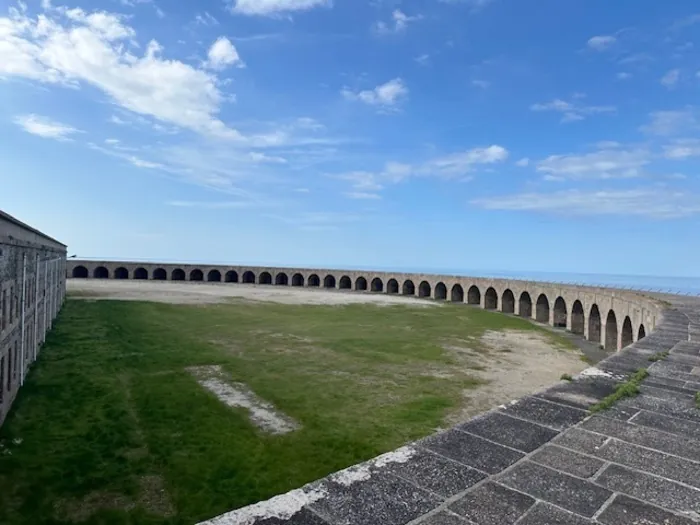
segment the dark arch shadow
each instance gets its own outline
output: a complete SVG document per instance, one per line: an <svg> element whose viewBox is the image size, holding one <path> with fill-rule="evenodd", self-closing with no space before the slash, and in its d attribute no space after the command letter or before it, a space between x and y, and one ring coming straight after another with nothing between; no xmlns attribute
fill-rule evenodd
<svg viewBox="0 0 700 525"><path fill-rule="evenodd" d="M568 315L565 301L562 297L558 297L555 301L554 306L553 319L555 327L566 328L567 326L567 319Z"/></svg>
<svg viewBox="0 0 700 525"><path fill-rule="evenodd" d="M171 276L171 280L174 281L185 281L186 277L185 271L179 268L173 270Z"/></svg>
<svg viewBox="0 0 700 525"><path fill-rule="evenodd" d="M287 286L289 280L287 274L283 272L281 272L276 275L275 280L275 284L278 285L283 286Z"/></svg>
<svg viewBox="0 0 700 525"><path fill-rule="evenodd" d="M464 303L464 293L463 288L460 284L456 284L452 287L451 294L451 301L457 303Z"/></svg>
<svg viewBox="0 0 700 525"><path fill-rule="evenodd" d="M601 335L601 331L602 325L600 313L597 305L595 303L591 308L589 316L588 323L589 331L588 340L602 346Z"/></svg>
<svg viewBox="0 0 700 525"><path fill-rule="evenodd" d="M479 289L476 285L472 285L468 290L467 297L467 303L471 305L481 305L481 293Z"/></svg>
<svg viewBox="0 0 700 525"><path fill-rule="evenodd" d="M422 281L419 286L419 297L430 297L431 295L431 288L430 284L426 281Z"/></svg>
<svg viewBox="0 0 700 525"><path fill-rule="evenodd" d="M573 304L572 308L571 329L572 333L580 335L584 335L585 319L585 315L582 304L580 300L576 300Z"/></svg>
<svg viewBox="0 0 700 525"><path fill-rule="evenodd" d="M352 287L352 282L349 276L342 276L339 282L339 289L346 290L350 290Z"/></svg>
<svg viewBox="0 0 700 525"><path fill-rule="evenodd" d="M88 269L84 266L75 266L77 267L73 268L72 275L73 278L88 278L89 274Z"/></svg>
<svg viewBox="0 0 700 525"><path fill-rule="evenodd" d="M245 284L254 284L256 279L256 278L255 274L251 271L246 271L245 273L244 271L242 278L242 282Z"/></svg>
<svg viewBox="0 0 700 525"><path fill-rule="evenodd" d="M532 301L529 293L525 291L521 293L519 300L519 316L526 318L532 318Z"/></svg>
<svg viewBox="0 0 700 525"><path fill-rule="evenodd" d="M383 282L380 278L377 277L372 280L371 285L371 291L379 293L379 292L383 292L384 287Z"/></svg>
<svg viewBox="0 0 700 525"><path fill-rule="evenodd" d="M626 316L623 323L621 335L621 348L625 348L633 343L633 331L632 324L631 320L629 316Z"/></svg>
<svg viewBox="0 0 700 525"><path fill-rule="evenodd" d="M192 281L203 281L204 277L202 270L198 269L195 269L190 272L190 275L189 280Z"/></svg>
<svg viewBox="0 0 700 525"><path fill-rule="evenodd" d="M114 272L114 277L115 279L124 280L129 279L129 272L126 268L122 267L118 267Z"/></svg>
<svg viewBox="0 0 700 525"><path fill-rule="evenodd" d="M510 289L506 289L503 293L501 301L501 312L508 314L514 314L515 310L515 298L513 293Z"/></svg>
<svg viewBox="0 0 700 525"><path fill-rule="evenodd" d="M209 271L207 277L207 281L210 282L221 282L222 277L220 271L219 271L215 269Z"/></svg>
<svg viewBox="0 0 700 525"><path fill-rule="evenodd" d="M617 346L618 330L616 316L613 310L610 310L607 317L606 322L605 350L610 351L617 351Z"/></svg>
<svg viewBox="0 0 700 525"><path fill-rule="evenodd" d="M302 274L298 273L297 273L293 275L292 280L292 286L295 287L303 287L304 285L304 278Z"/></svg>
<svg viewBox="0 0 700 525"><path fill-rule="evenodd" d="M638 336L637 340L640 340L646 337L646 333L645 328L643 324L641 324L638 331Z"/></svg>
<svg viewBox="0 0 700 525"><path fill-rule="evenodd" d="M446 300L447 296L447 289L445 284L441 282L439 282L435 287L435 299L438 300Z"/></svg>
<svg viewBox="0 0 700 525"><path fill-rule="evenodd" d="M225 282L230 283L238 283L238 281L239 277L237 272L232 270L229 270L225 275Z"/></svg>
<svg viewBox="0 0 700 525"><path fill-rule="evenodd" d="M324 288L333 289L337 288L336 287L336 278L332 275L327 275L324 279Z"/></svg>
<svg viewBox="0 0 700 525"><path fill-rule="evenodd" d="M259 276L259 284L262 285L271 285L272 283L272 275L268 272L262 272Z"/></svg>
<svg viewBox="0 0 700 525"><path fill-rule="evenodd" d="M387 283L387 293L390 294L398 294L399 292L399 285L396 279L390 279Z"/></svg>
<svg viewBox="0 0 700 525"><path fill-rule="evenodd" d="M148 280L148 272L145 268L139 267L141 268L137 268L134 272L134 279L137 280Z"/></svg>
<svg viewBox="0 0 700 525"><path fill-rule="evenodd" d="M153 279L156 280L167 280L167 273L165 269L161 268L158 268L154 270L153 275Z"/></svg>
<svg viewBox="0 0 700 525"><path fill-rule="evenodd" d="M498 309L498 295L496 291L493 287L489 287L485 292L484 301L484 308L488 310L494 310Z"/></svg>
<svg viewBox="0 0 700 525"><path fill-rule="evenodd" d="M536 307L536 321L543 323L549 323L550 311L549 300L545 294L540 294L537 300Z"/></svg>
<svg viewBox="0 0 700 525"><path fill-rule="evenodd" d="M367 289L367 282L366 278L362 277L358 277L355 283L355 290L358 291L366 291Z"/></svg>
<svg viewBox="0 0 700 525"><path fill-rule="evenodd" d="M313 274L308 277L308 287L320 287L320 278L317 274Z"/></svg>
<svg viewBox="0 0 700 525"><path fill-rule="evenodd" d="M414 296L415 294L415 286L412 280L406 280L403 284L402 289L402 293L403 295L407 295Z"/></svg>

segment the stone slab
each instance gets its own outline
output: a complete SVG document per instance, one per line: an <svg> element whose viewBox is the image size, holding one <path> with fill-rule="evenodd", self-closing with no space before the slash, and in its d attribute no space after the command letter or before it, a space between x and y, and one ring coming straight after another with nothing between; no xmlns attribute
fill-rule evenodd
<svg viewBox="0 0 700 525"><path fill-rule="evenodd" d="M587 525L592 524L595 522L539 501L518 523L518 525Z"/></svg>
<svg viewBox="0 0 700 525"><path fill-rule="evenodd" d="M610 505L598 516L597 521L605 525L697 525L697 522L671 513L654 506L629 497L624 495L618 495Z"/></svg>
<svg viewBox="0 0 700 525"><path fill-rule="evenodd" d="M608 499L612 495L611 491L587 481L571 476L529 461L523 461L498 478L499 482L507 486L586 517L592 517Z"/></svg>
<svg viewBox="0 0 700 525"><path fill-rule="evenodd" d="M669 384L668 382L662 380L667 380L667 378L663 378L659 376L653 376L652 378L644 381L643 386L650 386L655 388L686 395L694 395L694 391L688 382L679 380L669 380L676 384Z"/></svg>
<svg viewBox="0 0 700 525"><path fill-rule="evenodd" d="M476 525L512 525L536 502L533 498L492 482L480 486L449 506L452 511L466 518Z"/></svg>
<svg viewBox="0 0 700 525"><path fill-rule="evenodd" d="M561 405L530 396L523 398L517 402L501 410L506 413L512 414L518 417L532 421L557 430L561 430L569 428L584 419L587 415L587 411L567 406Z"/></svg>
<svg viewBox="0 0 700 525"><path fill-rule="evenodd" d="M606 436L586 431L577 427L571 429L558 437L553 443L566 448L594 455L598 448L601 447L608 438Z"/></svg>
<svg viewBox="0 0 700 525"><path fill-rule="evenodd" d="M618 405L612 407L608 409L597 413L599 416L622 421L630 421L641 412L641 410L633 407L622 407Z"/></svg>
<svg viewBox="0 0 700 525"><path fill-rule="evenodd" d="M670 401L674 401L680 399L685 398L690 401L693 401L693 396L691 395L689 390L676 389L675 392L662 387L660 388L653 386L647 383L640 386L640 391L643 395L656 398Z"/></svg>
<svg viewBox="0 0 700 525"><path fill-rule="evenodd" d="M537 451L534 455L530 456L530 460L580 478L588 478L594 475L603 466L605 462L552 444L550 444Z"/></svg>
<svg viewBox="0 0 700 525"><path fill-rule="evenodd" d="M262 519L258 519L249 525L330 525L317 515L305 508L296 513L289 518L282 519L273 517Z"/></svg>
<svg viewBox="0 0 700 525"><path fill-rule="evenodd" d="M700 424L700 410L698 410L692 398L682 398L679 396L674 400L660 399L644 395L637 396L619 401L617 406L624 407L639 408L650 412L654 412L667 415L675 418L689 420Z"/></svg>
<svg viewBox="0 0 700 525"><path fill-rule="evenodd" d="M538 393L534 396L540 398L561 404L568 405L576 408L587 409L612 393L615 389L617 382L613 380L600 377L593 380L587 379L579 379L561 384L556 385L543 392Z"/></svg>
<svg viewBox="0 0 700 525"><path fill-rule="evenodd" d="M447 511L442 511L438 513L430 516L427 519L420 521L420 525L473 525L463 518L451 512Z"/></svg>
<svg viewBox="0 0 700 525"><path fill-rule="evenodd" d="M642 410L637 416L633 418L632 422L637 425L641 425L653 428L688 438L693 440L700 441L700 424L694 422L667 416L662 414Z"/></svg>
<svg viewBox="0 0 700 525"><path fill-rule="evenodd" d="M546 443L556 436L558 432L549 428L534 423L511 417L499 412L489 412L483 416L475 418L466 423L456 426L458 430L465 431L513 448L529 453Z"/></svg>

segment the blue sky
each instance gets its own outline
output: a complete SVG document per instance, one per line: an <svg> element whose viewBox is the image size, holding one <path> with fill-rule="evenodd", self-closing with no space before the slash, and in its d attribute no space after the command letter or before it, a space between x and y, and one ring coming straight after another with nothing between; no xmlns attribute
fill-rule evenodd
<svg viewBox="0 0 700 525"><path fill-rule="evenodd" d="M700 8L695 1L618 0L223 0L180 2L160 0L44 1L0 2L0 208L66 242L81 257L352 267L697 275L700 188L698 169L700 157Z"/></svg>

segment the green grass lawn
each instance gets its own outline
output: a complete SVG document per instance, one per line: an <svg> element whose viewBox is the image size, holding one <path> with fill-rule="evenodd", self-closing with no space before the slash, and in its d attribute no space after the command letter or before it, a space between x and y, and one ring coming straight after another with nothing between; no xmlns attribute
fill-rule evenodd
<svg viewBox="0 0 700 525"><path fill-rule="evenodd" d="M444 350L441 344L464 344L481 352L479 337L486 330L536 330L565 347L571 344L523 320L460 305L426 308L395 306L297 306L245 302L208 306L180 306L163 304L69 299L0 434L0 523L4 525L168 523L189 524L286 491L430 433L462 400L462 390L479 385L472 369L479 367ZM200 386L185 367L218 364L235 380L245 383L258 395L301 423L302 429L279 437L265 434L251 424L245 411L229 408Z"/></svg>

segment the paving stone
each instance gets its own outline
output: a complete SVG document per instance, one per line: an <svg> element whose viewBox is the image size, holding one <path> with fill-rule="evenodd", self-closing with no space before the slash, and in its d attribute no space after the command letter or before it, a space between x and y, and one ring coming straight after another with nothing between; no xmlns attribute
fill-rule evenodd
<svg viewBox="0 0 700 525"><path fill-rule="evenodd" d="M576 427L567 431L558 437L553 443L560 446L589 454L593 454L608 438L605 436L586 431Z"/></svg>
<svg viewBox="0 0 700 525"><path fill-rule="evenodd" d="M660 399L643 395L639 395L634 397L625 399L619 402L617 406L626 407L632 407L641 409L695 422L700 424L700 411L696 408L694 400L691 398L684 399L679 396L674 400L670 400Z"/></svg>
<svg viewBox="0 0 700 525"><path fill-rule="evenodd" d="M676 515L648 504L629 497L624 495L618 495L612 503L598 516L597 521L605 525L697 525L697 522Z"/></svg>
<svg viewBox="0 0 700 525"><path fill-rule="evenodd" d="M599 470L605 462L604 461L586 456L565 448L550 444L537 451L530 459L535 462L539 463L581 478L589 478Z"/></svg>
<svg viewBox="0 0 700 525"><path fill-rule="evenodd" d="M464 491L487 476L484 473L437 455L426 450L419 450L406 463L391 463L385 467L383 471L399 476L412 482L420 487L428 490L447 498Z"/></svg>
<svg viewBox="0 0 700 525"><path fill-rule="evenodd" d="M639 445L700 462L700 442L687 440L667 433L646 427L596 416L582 423L580 428L613 437L623 441Z"/></svg>
<svg viewBox="0 0 700 525"><path fill-rule="evenodd" d="M565 511L542 502L539 502L527 513L525 517L518 522L518 525L583 525L594 524L589 520L569 512Z"/></svg>
<svg viewBox="0 0 700 525"><path fill-rule="evenodd" d="M587 411L567 406L557 404L534 397L524 397L516 403L502 409L505 413L509 413L521 418L536 422L555 429L562 430L570 427L579 422L587 416Z"/></svg>
<svg viewBox="0 0 700 525"><path fill-rule="evenodd" d="M616 381L600 377L593 379L579 379L572 381L558 384L534 396L536 397L578 408L586 409L595 404L612 393L615 389Z"/></svg>
<svg viewBox="0 0 700 525"><path fill-rule="evenodd" d="M325 497L309 505L312 509L328 519L334 525L375 525L379 523L386 525L402 525L428 512L439 505L441 501L437 496L418 488L406 481L382 472L376 472L368 479L345 485L329 481L328 493Z"/></svg>
<svg viewBox="0 0 700 525"><path fill-rule="evenodd" d="M558 432L549 428L530 422L508 416L499 412L489 412L483 416L475 418L468 422L458 426L456 428L488 439L496 442L528 453L536 449L556 436Z"/></svg>
<svg viewBox="0 0 700 525"><path fill-rule="evenodd" d="M450 509L456 513L465 517L476 525L512 525L536 502L533 498L489 481L488 483L480 486L450 505Z"/></svg>
<svg viewBox="0 0 700 525"><path fill-rule="evenodd" d="M662 414L642 410L632 421L634 424L646 426L695 440L700 442L700 424L694 422L667 416Z"/></svg>
<svg viewBox="0 0 700 525"><path fill-rule="evenodd" d="M453 429L422 440L419 444L424 447L463 464L470 466L491 474L496 474L513 464L523 457L523 453L505 447L475 436Z"/></svg>
<svg viewBox="0 0 700 525"><path fill-rule="evenodd" d="M700 490L684 486L672 481L664 479L642 472L617 465L610 465L597 477L597 483L611 490L624 493L638 499L680 512L691 512L700 513Z"/></svg>
<svg viewBox="0 0 700 525"><path fill-rule="evenodd" d="M623 407L616 405L606 410L596 413L599 415L606 418L618 420L623 421L628 421L634 418L642 410L632 407Z"/></svg>
<svg viewBox="0 0 700 525"><path fill-rule="evenodd" d="M447 511L441 511L420 522L421 525L469 525L470 523L463 518L451 512Z"/></svg>
<svg viewBox="0 0 700 525"><path fill-rule="evenodd" d="M662 389L671 392L675 392L686 395L694 395L694 392L691 387L688 386L688 382L684 381L676 380L672 380L679 385L671 385L665 382L660 382L659 379L666 379L659 376L653 376L652 378L644 381L643 386L650 386L658 389Z"/></svg>
<svg viewBox="0 0 700 525"><path fill-rule="evenodd" d="M700 356L700 343L688 342L681 342L674 346L671 352L677 354L683 354L693 356Z"/></svg>
<svg viewBox="0 0 700 525"><path fill-rule="evenodd" d="M269 518L253 521L254 525L330 525L317 515L305 508L288 518L284 519L276 518Z"/></svg>
<svg viewBox="0 0 700 525"><path fill-rule="evenodd" d="M674 353L670 353L665 360L681 364L690 365L694 367L700 366L700 356L695 356L691 355Z"/></svg>
<svg viewBox="0 0 700 525"><path fill-rule="evenodd" d="M498 478L500 483L576 513L588 517L592 517L611 495L610 491L585 480L580 479L531 462L526 461L520 463Z"/></svg>
<svg viewBox="0 0 700 525"><path fill-rule="evenodd" d="M696 393L700 391L700 382L689 382L685 383L685 388L690 390L696 392Z"/></svg>
<svg viewBox="0 0 700 525"><path fill-rule="evenodd" d="M692 401L693 399L691 393L685 393L690 391L683 389L676 389L675 391L667 390L663 388L658 388L646 383L640 386L640 392L645 395L650 397L654 397L661 399L673 401L684 398Z"/></svg>

